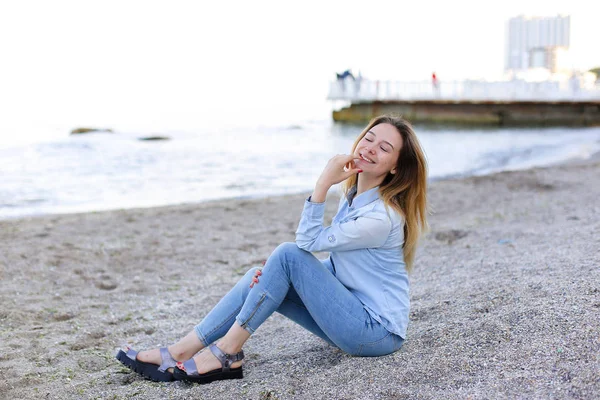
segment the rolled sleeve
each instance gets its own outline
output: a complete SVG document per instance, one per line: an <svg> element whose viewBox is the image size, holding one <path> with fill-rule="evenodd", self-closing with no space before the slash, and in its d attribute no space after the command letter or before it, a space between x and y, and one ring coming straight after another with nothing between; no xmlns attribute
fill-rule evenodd
<svg viewBox="0 0 600 400"><path fill-rule="evenodd" d="M313 203L307 200L304 207L296 234L296 242L299 248L309 251L345 251L366 248L376 248L382 246L386 241L390 233L392 226L388 214L376 211L371 211L353 219L343 220L328 227L323 227L323 221L325 209L325 203Z"/></svg>

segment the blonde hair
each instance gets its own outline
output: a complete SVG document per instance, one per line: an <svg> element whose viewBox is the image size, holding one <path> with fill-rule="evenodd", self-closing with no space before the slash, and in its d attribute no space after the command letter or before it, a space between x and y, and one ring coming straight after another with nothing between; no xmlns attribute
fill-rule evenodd
<svg viewBox="0 0 600 400"><path fill-rule="evenodd" d="M396 174L388 173L379 187L379 194L387 208L389 206L405 218L404 230L403 256L408 272L412 271L417 245L422 234L428 229L426 216L427 210L426 194L427 188L427 162L423 151L415 133L410 123L399 117L387 115L382 115L371 120L367 126L358 137L352 146L353 155L359 142L374 126L385 123L394 126L401 136L403 142L396 165ZM353 175L344 182L342 186L346 195L357 183L358 175Z"/></svg>

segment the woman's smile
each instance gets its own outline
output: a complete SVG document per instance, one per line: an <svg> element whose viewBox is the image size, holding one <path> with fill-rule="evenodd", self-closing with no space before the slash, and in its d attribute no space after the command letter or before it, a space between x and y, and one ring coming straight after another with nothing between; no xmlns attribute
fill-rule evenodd
<svg viewBox="0 0 600 400"><path fill-rule="evenodd" d="M359 152L359 161L364 162L370 164L375 164L375 161L374 161L370 158L366 156L361 152Z"/></svg>

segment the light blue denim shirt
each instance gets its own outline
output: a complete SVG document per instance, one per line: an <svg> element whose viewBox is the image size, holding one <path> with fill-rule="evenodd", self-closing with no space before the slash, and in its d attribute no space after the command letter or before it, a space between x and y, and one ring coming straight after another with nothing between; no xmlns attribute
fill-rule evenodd
<svg viewBox="0 0 600 400"><path fill-rule="evenodd" d="M409 307L409 282L403 256L404 228L404 219L391 208L386 209L383 201L379 198L378 187L369 190L356 196L356 186L348 194L347 198L342 197L338 211L329 227L323 227L325 203L313 203L308 199L305 203L296 234L296 242L299 247L307 251L328 251L338 279L347 288L361 301L369 314L391 332L405 338L408 323Z"/></svg>

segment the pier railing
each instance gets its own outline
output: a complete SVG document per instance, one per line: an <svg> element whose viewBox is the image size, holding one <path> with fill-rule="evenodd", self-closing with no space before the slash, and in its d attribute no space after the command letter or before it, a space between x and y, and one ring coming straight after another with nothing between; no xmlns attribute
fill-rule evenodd
<svg viewBox="0 0 600 400"><path fill-rule="evenodd" d="M600 101L600 84L590 88L582 88L578 80L530 82L520 80L495 82L479 81L449 81L439 82L434 85L432 81L411 82L401 81L377 81L362 79L353 80L348 78L331 82L328 96L328 100L343 100L355 102L382 101L431 101L435 100L452 101L568 101L576 102L581 101Z"/></svg>

